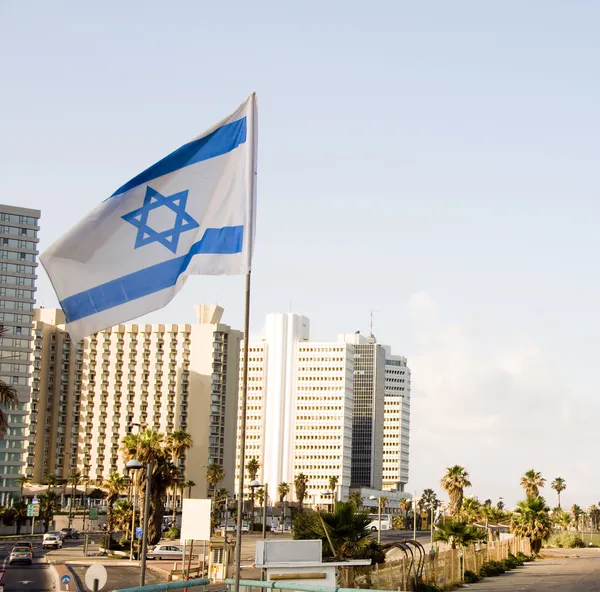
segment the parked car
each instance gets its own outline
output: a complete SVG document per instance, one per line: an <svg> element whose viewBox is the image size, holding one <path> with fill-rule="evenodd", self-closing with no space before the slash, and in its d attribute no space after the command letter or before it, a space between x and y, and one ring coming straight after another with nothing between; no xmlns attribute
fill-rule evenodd
<svg viewBox="0 0 600 592"><path fill-rule="evenodd" d="M167 559L175 557L181 559L183 552L183 548L177 546L162 544L158 544L147 554L147 558L160 560L163 559Z"/></svg>
<svg viewBox="0 0 600 592"><path fill-rule="evenodd" d="M72 528L64 528L62 529L61 529L60 533L63 539L78 539L80 536L79 532L76 529Z"/></svg>
<svg viewBox="0 0 600 592"><path fill-rule="evenodd" d="M19 541L21 542L17 542L15 546L18 547L26 547L31 550L32 558L34 555L33 545L31 542L27 541Z"/></svg>
<svg viewBox="0 0 600 592"><path fill-rule="evenodd" d="M17 563L24 563L30 565L32 564L33 555L30 549L26 546L15 546L12 550L9 556L8 563L10 565Z"/></svg>
<svg viewBox="0 0 600 592"><path fill-rule="evenodd" d="M62 548L63 542L61 536L57 533L46 533L43 538L42 547L45 549L51 548L58 549Z"/></svg>

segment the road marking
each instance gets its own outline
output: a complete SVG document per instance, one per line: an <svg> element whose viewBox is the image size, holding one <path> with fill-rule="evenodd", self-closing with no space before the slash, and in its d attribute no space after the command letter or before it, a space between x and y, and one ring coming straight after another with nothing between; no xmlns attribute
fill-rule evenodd
<svg viewBox="0 0 600 592"><path fill-rule="evenodd" d="M28 585L26 584L34 583L34 581L25 580L24 581L20 581L16 582L19 584L23 584Z"/></svg>

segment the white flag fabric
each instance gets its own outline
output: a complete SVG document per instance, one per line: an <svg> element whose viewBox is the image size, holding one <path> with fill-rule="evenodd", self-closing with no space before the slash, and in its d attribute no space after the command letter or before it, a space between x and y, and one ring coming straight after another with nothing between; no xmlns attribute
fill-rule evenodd
<svg viewBox="0 0 600 592"><path fill-rule="evenodd" d="M43 253L40 259L50 278L66 316L68 329L73 339L77 340L103 329L132 319L165 306L183 286L189 274L224 275L245 274L250 271L254 238L256 199L257 115L254 93L231 115L206 132L173 152L125 184Z"/></svg>

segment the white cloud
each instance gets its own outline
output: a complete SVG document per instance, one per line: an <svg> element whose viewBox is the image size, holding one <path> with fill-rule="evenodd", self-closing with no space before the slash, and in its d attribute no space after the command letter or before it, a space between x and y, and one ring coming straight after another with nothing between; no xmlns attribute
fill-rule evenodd
<svg viewBox="0 0 600 592"><path fill-rule="evenodd" d="M414 325L416 349L409 357L412 376L411 449L411 481L408 487L420 490L428 486L439 490L439 481L446 467L455 464L463 465L469 470L473 484L472 494L497 500L500 495L511 505L523 497L518 478L529 468L540 470L549 481L559 475L567 479L568 489L562 498L568 503L592 504L600 498L600 479L593 472L596 445L594 423L599 407L595 400L582 406L561 374L561 368L545 354L542 347L526 336L515 335L511 343L497 343L475 329L445 320L437 304L427 293L418 292L409 301L409 312ZM551 504L555 503L554 492L547 487L544 493Z"/></svg>

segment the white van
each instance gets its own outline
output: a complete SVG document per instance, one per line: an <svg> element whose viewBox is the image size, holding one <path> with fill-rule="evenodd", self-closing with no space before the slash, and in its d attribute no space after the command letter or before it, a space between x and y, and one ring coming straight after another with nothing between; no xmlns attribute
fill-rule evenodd
<svg viewBox="0 0 600 592"><path fill-rule="evenodd" d="M379 531L379 518L378 514L369 514L368 519L372 521L366 527L372 531ZM381 530L392 530L392 522L390 514L381 514Z"/></svg>

